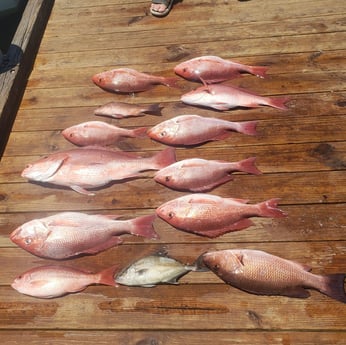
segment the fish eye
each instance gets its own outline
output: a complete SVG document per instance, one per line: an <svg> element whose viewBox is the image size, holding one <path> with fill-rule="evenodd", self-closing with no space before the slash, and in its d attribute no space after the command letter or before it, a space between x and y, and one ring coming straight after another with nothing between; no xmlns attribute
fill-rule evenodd
<svg viewBox="0 0 346 345"><path fill-rule="evenodd" d="M170 181L171 177L169 176L165 176L165 181L168 182Z"/></svg>
<svg viewBox="0 0 346 345"><path fill-rule="evenodd" d="M220 266L217 264L216 263L213 267L213 269L218 270L219 270Z"/></svg>
<svg viewBox="0 0 346 345"><path fill-rule="evenodd" d="M160 131L160 135L161 137L165 137L167 134L167 132L166 131L162 131L161 133Z"/></svg>
<svg viewBox="0 0 346 345"><path fill-rule="evenodd" d="M173 213L172 211L168 213L168 217L170 218L173 218L175 214L174 215L174 211Z"/></svg>
<svg viewBox="0 0 346 345"><path fill-rule="evenodd" d="M24 241L26 245L30 245L32 242L32 238L30 237L26 237L24 240Z"/></svg>
<svg viewBox="0 0 346 345"><path fill-rule="evenodd" d="M99 78L98 81L100 84L102 82L102 78Z"/></svg>
<svg viewBox="0 0 346 345"><path fill-rule="evenodd" d="M72 138L74 135L73 133L70 133L69 136L70 137Z"/></svg>

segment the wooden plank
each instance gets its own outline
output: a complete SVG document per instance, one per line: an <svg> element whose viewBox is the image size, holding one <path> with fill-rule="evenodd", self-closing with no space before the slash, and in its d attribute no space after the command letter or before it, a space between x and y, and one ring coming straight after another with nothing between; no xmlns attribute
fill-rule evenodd
<svg viewBox="0 0 346 345"><path fill-rule="evenodd" d="M24 92L26 81L31 71L41 38L45 27L54 1L37 1L29 0L23 13L22 17L7 54L9 62L5 71L1 71L0 76L0 158L5 148L15 117L17 111Z"/></svg>
<svg viewBox="0 0 346 345"><path fill-rule="evenodd" d="M190 331L183 331L179 330L169 331L84 331L61 331L57 330L47 331L34 331L10 330L8 331L0 331L2 338L9 344L14 345L18 345L24 342L28 345L45 345L48 343L54 345L65 345L67 340L71 344L75 343L78 344L92 345L96 343L103 345L107 345L111 343L118 344L157 345L157 344L174 345L185 343L191 345L200 345L202 338L204 343L213 343L221 345L246 345L250 344L255 345L270 344L275 345L290 344L311 345L328 345L332 344L339 345L344 345L345 332L322 332L304 332L262 331L262 332L247 330L246 332L242 331L235 331L207 332L202 330Z"/></svg>
<svg viewBox="0 0 346 345"><path fill-rule="evenodd" d="M344 240L345 223L344 204L339 204L318 204L299 206L294 205L280 206L288 214L287 218L279 220L271 220L260 218L253 218L254 226L242 231L234 232L227 234L215 239L209 239L180 231L176 230L162 220L157 219L154 224L155 230L161 238L153 242L131 236L124 236L125 244L135 244L152 243L158 246L169 244L182 244L183 246L187 243L191 244L200 243L206 244L223 243L266 243L270 242L275 243L279 243L285 241L289 242L308 241L333 241ZM9 239L10 233L24 223L34 219L48 216L57 213L57 210L47 212L38 208L31 212L20 211L13 213L0 213L0 247L16 247ZM153 213L154 209L118 210L109 209L97 210L88 209L84 210L75 209L78 211L92 214L96 213L107 214L119 214L125 219L129 219L134 217Z"/></svg>

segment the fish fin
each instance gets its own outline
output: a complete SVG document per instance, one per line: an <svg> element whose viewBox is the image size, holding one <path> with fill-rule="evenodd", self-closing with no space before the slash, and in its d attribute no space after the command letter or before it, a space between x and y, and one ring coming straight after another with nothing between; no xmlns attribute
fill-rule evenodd
<svg viewBox="0 0 346 345"><path fill-rule="evenodd" d="M115 246L120 244L123 242L121 238L116 236L113 236L107 241L96 246L90 248L82 252L82 253L89 254L96 254L102 251L104 251Z"/></svg>
<svg viewBox="0 0 346 345"><path fill-rule="evenodd" d="M118 286L118 285L115 281L115 276L119 269L118 265L114 265L98 273L99 279L97 283L99 284L113 286Z"/></svg>
<svg viewBox="0 0 346 345"><path fill-rule="evenodd" d="M266 76L266 72L268 71L268 67L262 66L249 66L248 71L250 73L256 76L261 78L265 78Z"/></svg>
<svg viewBox="0 0 346 345"><path fill-rule="evenodd" d="M153 157L154 162L157 164L158 169L161 169L176 162L176 158L175 149L173 148L167 148L162 151L158 153L154 156Z"/></svg>
<svg viewBox="0 0 346 345"><path fill-rule="evenodd" d="M223 140L228 138L231 134L231 132L230 131L226 131L222 133L221 133L216 136L210 139L213 140Z"/></svg>
<svg viewBox="0 0 346 345"><path fill-rule="evenodd" d="M238 203L246 204L250 201L248 199L232 198L228 198L226 199L230 201L233 202L231 201Z"/></svg>
<svg viewBox="0 0 346 345"><path fill-rule="evenodd" d="M346 274L332 274L328 275L324 275L322 276L323 280L323 286L318 290L322 293L336 300L346 303L346 296L344 287L345 277L346 279Z"/></svg>
<svg viewBox="0 0 346 345"><path fill-rule="evenodd" d="M135 229L130 233L137 236L140 236L151 239L157 239L160 237L159 236L155 231L153 227L153 223L156 218L157 218L156 214L152 214L154 215L149 215L136 218L132 221L133 226L134 225Z"/></svg>
<svg viewBox="0 0 346 345"><path fill-rule="evenodd" d="M167 86L172 88L176 88L181 89L181 88L178 84L179 79L175 77L165 77L164 80L163 84Z"/></svg>
<svg viewBox="0 0 346 345"><path fill-rule="evenodd" d="M310 297L310 292L304 288L299 286L295 286L295 287L285 289L283 292L280 292L280 296L281 295L289 297L302 298L306 298Z"/></svg>
<svg viewBox="0 0 346 345"><path fill-rule="evenodd" d="M285 212L277 208L277 205L279 200L278 198L275 198L268 200L258 204L259 210L260 210L259 215L259 216L273 218L277 218L286 217L287 215Z"/></svg>
<svg viewBox="0 0 346 345"><path fill-rule="evenodd" d="M147 128L145 127L140 127L135 129L134 129L132 133L133 133L134 137L140 137L138 138L146 137L147 135Z"/></svg>
<svg viewBox="0 0 346 345"><path fill-rule="evenodd" d="M233 180L233 176L231 175L227 175L212 183L206 184L202 186L194 188L188 188L189 191L194 192L205 192L211 190L216 187L220 185Z"/></svg>
<svg viewBox="0 0 346 345"><path fill-rule="evenodd" d="M289 98L287 97L281 97L273 98L269 97L268 100L268 104L266 104L275 108L283 110L287 110L289 108L284 104L289 101Z"/></svg>
<svg viewBox="0 0 346 345"><path fill-rule="evenodd" d="M41 279L39 280L34 280L30 282L30 286L37 288L40 288L46 285L48 281L48 280Z"/></svg>
<svg viewBox="0 0 346 345"><path fill-rule="evenodd" d="M226 227L220 229L216 229L203 231L195 231L193 232L199 235L204 236L211 238L215 238L217 237L233 231L238 231L249 227L253 225L253 222L249 219L245 218Z"/></svg>
<svg viewBox="0 0 346 345"><path fill-rule="evenodd" d="M206 272L211 270L204 264L203 257L205 253L202 253L195 261L193 265L189 266L187 266L187 269L192 271L195 272Z"/></svg>
<svg viewBox="0 0 346 345"><path fill-rule="evenodd" d="M95 193L88 191L80 186L75 185L71 185L70 188L76 192L84 195L93 196L95 195Z"/></svg>
<svg viewBox="0 0 346 345"><path fill-rule="evenodd" d="M99 214L97 215L93 215L96 217L100 217L102 219L114 220L118 219L122 217L121 215L113 215L115 214L109 215L104 215Z"/></svg>
<svg viewBox="0 0 346 345"><path fill-rule="evenodd" d="M161 112L163 108L159 103L155 103L157 104L153 104L149 106L147 110L143 111L143 113L145 113L161 116L162 114Z"/></svg>
<svg viewBox="0 0 346 345"><path fill-rule="evenodd" d="M212 107L216 109L221 111L225 111L229 110L230 107L226 104L221 102L215 102Z"/></svg>
<svg viewBox="0 0 346 345"><path fill-rule="evenodd" d="M239 165L238 170L242 172L245 172L250 174L259 175L263 173L257 168L255 164L256 160L256 157L250 157L239 162Z"/></svg>
<svg viewBox="0 0 346 345"><path fill-rule="evenodd" d="M252 136L257 135L256 126L257 128L257 121L246 121L242 122L239 122L239 127L238 132L242 133L243 134L250 135Z"/></svg>

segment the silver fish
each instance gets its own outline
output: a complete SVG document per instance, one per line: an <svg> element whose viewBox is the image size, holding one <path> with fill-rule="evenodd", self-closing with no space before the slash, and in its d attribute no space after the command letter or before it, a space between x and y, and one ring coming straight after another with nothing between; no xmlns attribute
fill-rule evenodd
<svg viewBox="0 0 346 345"><path fill-rule="evenodd" d="M205 266L199 267L199 259L197 259L196 263L192 265L186 265L170 257L157 254L155 255L150 255L140 259L127 267L116 276L115 282L119 284L130 286L153 287L159 284L178 284L178 279L191 271L202 271L206 270Z"/></svg>

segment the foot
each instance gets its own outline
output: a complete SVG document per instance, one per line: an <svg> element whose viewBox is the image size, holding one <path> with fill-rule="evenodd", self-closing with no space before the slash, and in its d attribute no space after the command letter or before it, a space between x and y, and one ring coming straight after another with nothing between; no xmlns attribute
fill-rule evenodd
<svg viewBox="0 0 346 345"><path fill-rule="evenodd" d="M150 11L154 16L164 16L168 14L172 6L173 0L152 0Z"/></svg>

